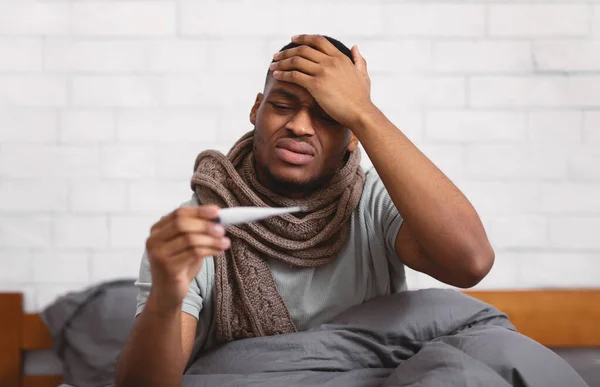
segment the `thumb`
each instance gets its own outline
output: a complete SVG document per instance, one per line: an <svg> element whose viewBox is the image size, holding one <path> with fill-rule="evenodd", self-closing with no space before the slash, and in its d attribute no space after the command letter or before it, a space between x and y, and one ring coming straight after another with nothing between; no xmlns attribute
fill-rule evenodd
<svg viewBox="0 0 600 387"><path fill-rule="evenodd" d="M352 55L355 65L364 75L368 76L367 69L367 64L365 59L361 55L357 45L354 45L351 50Z"/></svg>

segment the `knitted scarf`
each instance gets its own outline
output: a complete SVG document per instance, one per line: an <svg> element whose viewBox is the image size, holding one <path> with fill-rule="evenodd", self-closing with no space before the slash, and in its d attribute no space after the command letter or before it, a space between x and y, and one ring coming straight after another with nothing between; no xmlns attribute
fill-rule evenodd
<svg viewBox="0 0 600 387"><path fill-rule="evenodd" d="M256 177L253 152L254 131L242 135L226 156L216 150L208 150L201 153L196 158L191 185L201 204L215 204L222 208L241 206L276 207L304 205L308 207L308 212L300 218L290 213L247 224L226 226L231 242L231 248L215 257L216 315L217 341L224 342L238 339L287 333L297 331L278 291L266 259L277 259L297 267L318 267L332 262L347 239L348 220L361 197L365 176L360 166L360 152L358 148L351 154L345 164L336 173L328 185L302 199L293 199L276 194L259 183Z"/></svg>

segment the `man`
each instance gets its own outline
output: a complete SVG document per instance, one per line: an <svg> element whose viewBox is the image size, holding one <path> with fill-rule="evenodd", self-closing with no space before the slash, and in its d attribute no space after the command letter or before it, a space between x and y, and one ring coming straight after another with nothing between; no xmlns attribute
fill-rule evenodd
<svg viewBox="0 0 600 387"><path fill-rule="evenodd" d="M226 156L214 151L203 152L197 157L192 185L194 192L191 202L159 220L152 228L140 272L137 318L129 341L122 354L117 373L117 386L179 386L186 364L201 351L223 342L250 337L286 333L313 328L344 310L369 299L406 289L403 264L453 286L465 288L475 285L490 271L495 257L479 217L469 202L444 174L421 153L371 102L367 64L356 46L350 50L335 39L317 35L300 35L273 57L263 93L259 93L249 116L255 130L243 136ZM269 206L307 205L305 213L277 217L244 225L223 227L215 223L219 208L240 205ZM365 173L360 167L359 140L375 167Z"/></svg>

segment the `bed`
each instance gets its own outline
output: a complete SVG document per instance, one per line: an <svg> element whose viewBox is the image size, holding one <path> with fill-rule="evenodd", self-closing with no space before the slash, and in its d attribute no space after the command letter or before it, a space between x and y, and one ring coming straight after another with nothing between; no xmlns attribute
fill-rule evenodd
<svg viewBox="0 0 600 387"><path fill-rule="evenodd" d="M532 290L490 291L469 291L464 293L477 299L494 306L508 315L511 321L519 332L552 349L568 362L586 381L591 387L600 386L600 289L571 289L567 290L549 289ZM5 293L0 295L0 376L3 387L55 387L62 383L62 377L56 374L44 375L37 372L35 376L28 373L28 362L35 358L32 354L51 349L53 344L51 334L40 315L23 312L23 295L18 293Z"/></svg>

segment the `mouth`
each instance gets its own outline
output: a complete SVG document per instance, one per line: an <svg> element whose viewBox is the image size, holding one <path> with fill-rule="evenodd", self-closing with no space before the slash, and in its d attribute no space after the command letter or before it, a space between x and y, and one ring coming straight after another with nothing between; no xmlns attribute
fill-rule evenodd
<svg viewBox="0 0 600 387"><path fill-rule="evenodd" d="M295 165L305 165L311 162L314 158L316 151L310 144L303 142L299 142L288 138L277 141L275 145L276 147L275 151L278 157L284 162Z"/></svg>

